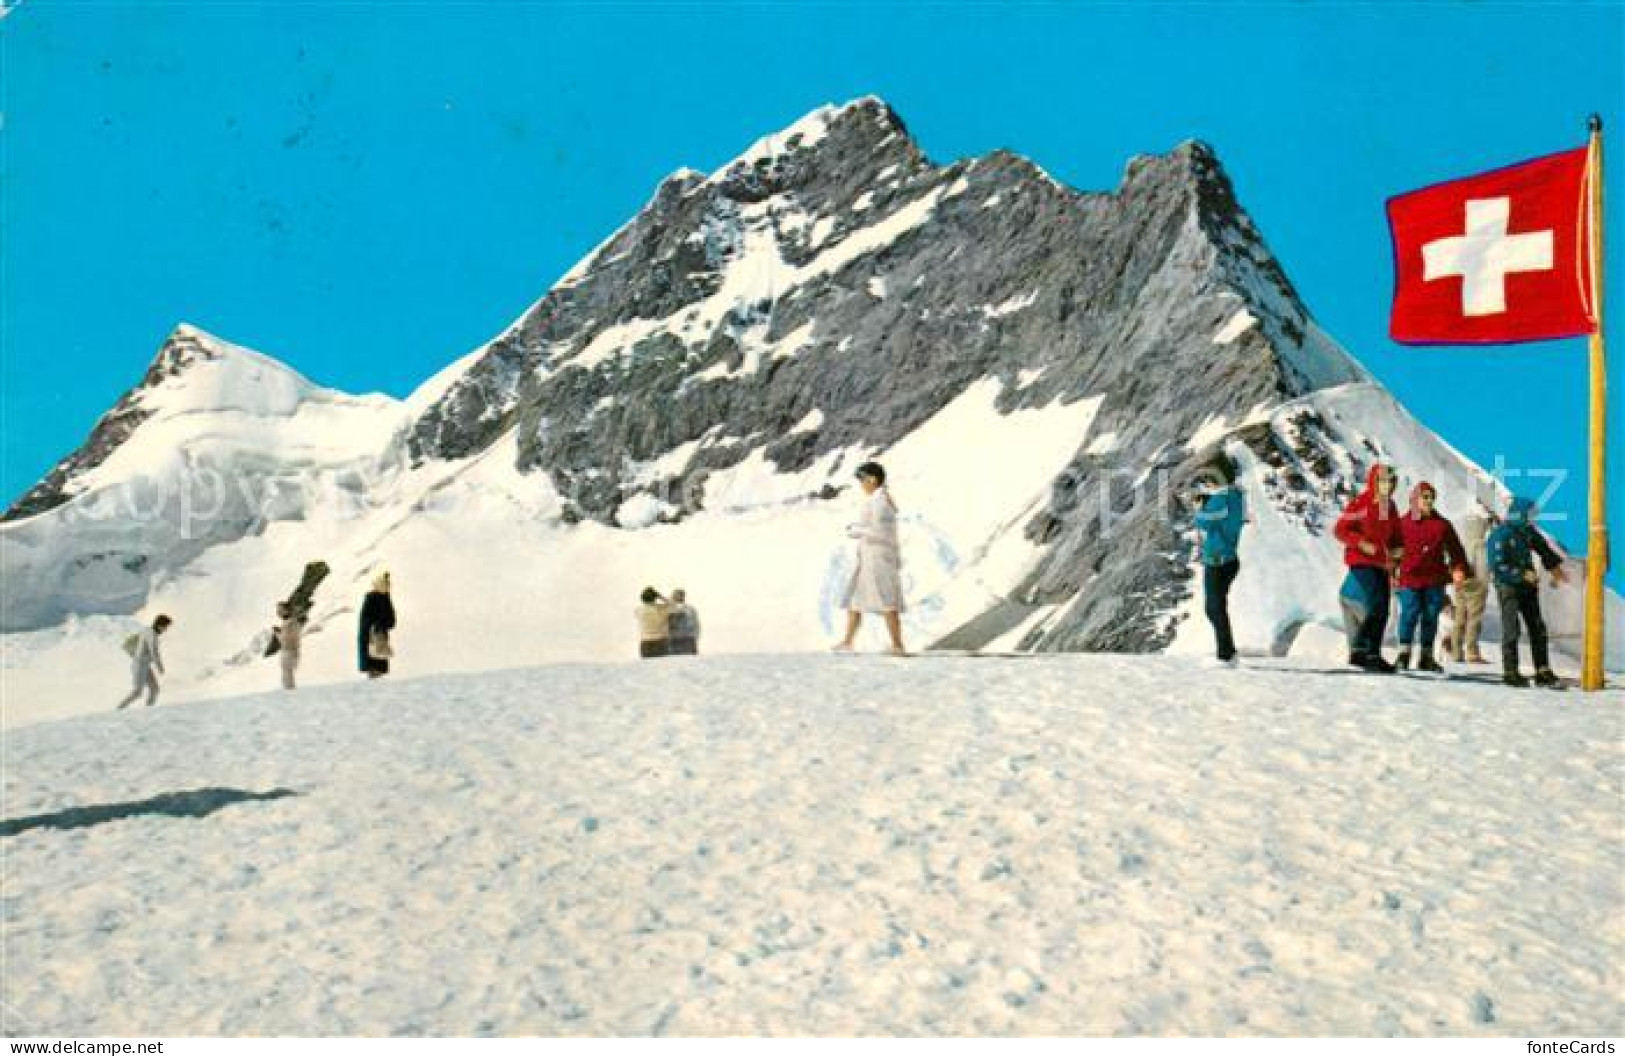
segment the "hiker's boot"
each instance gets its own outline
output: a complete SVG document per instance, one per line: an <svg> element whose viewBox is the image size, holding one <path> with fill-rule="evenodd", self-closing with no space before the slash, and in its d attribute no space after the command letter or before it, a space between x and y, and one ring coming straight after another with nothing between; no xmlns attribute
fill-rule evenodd
<svg viewBox="0 0 1625 1056"><path fill-rule="evenodd" d="M1507 670L1503 675L1503 681L1506 685L1517 688L1527 688L1530 682L1525 678L1516 670Z"/></svg>
<svg viewBox="0 0 1625 1056"><path fill-rule="evenodd" d="M1411 665L1411 651L1409 647L1405 646L1400 649L1397 654L1393 666L1399 670L1407 670Z"/></svg>
<svg viewBox="0 0 1625 1056"><path fill-rule="evenodd" d="M1444 670L1436 660L1432 649L1423 647L1417 666L1417 670L1437 674L1442 674Z"/></svg>
<svg viewBox="0 0 1625 1056"><path fill-rule="evenodd" d="M1560 684L1560 680L1550 668L1541 668L1536 673L1534 679L1535 684L1544 687L1552 687Z"/></svg>
<svg viewBox="0 0 1625 1056"><path fill-rule="evenodd" d="M1394 673L1396 669L1394 665L1382 658L1380 654L1363 654L1359 666L1369 673L1390 674Z"/></svg>

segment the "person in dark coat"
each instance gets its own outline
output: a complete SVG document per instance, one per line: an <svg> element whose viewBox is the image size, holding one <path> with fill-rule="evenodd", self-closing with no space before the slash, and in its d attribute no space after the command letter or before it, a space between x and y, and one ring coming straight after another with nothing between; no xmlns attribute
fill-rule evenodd
<svg viewBox="0 0 1625 1056"><path fill-rule="evenodd" d="M1239 543L1245 519L1244 495L1234 484L1236 472L1227 456L1213 464L1199 488L1201 505L1195 518L1200 535L1200 557L1203 568L1204 611L1214 630L1217 660L1221 663L1234 665L1237 653L1228 611L1228 594L1240 570Z"/></svg>
<svg viewBox="0 0 1625 1056"><path fill-rule="evenodd" d="M1529 683L1519 672L1520 621L1527 629L1537 685L1554 685L1559 682L1549 663L1547 632L1539 602L1540 576L1535 564L1536 555L1556 585L1566 581L1561 559L1533 523L1537 516L1536 504L1527 498L1513 497L1504 521L1491 532L1487 544L1487 558L1501 610L1503 679L1509 685L1524 687Z"/></svg>
<svg viewBox="0 0 1625 1056"><path fill-rule="evenodd" d="M1349 663L1373 673L1394 673L1395 667L1380 655L1391 603L1391 578L1403 545L1398 511L1392 499L1397 480L1393 467L1381 463L1371 466L1364 489L1345 509L1334 527L1335 538L1345 546L1344 560L1349 570L1340 593L1349 643Z"/></svg>
<svg viewBox="0 0 1625 1056"><path fill-rule="evenodd" d="M686 593L683 589L674 589L667 612L670 655L697 655L700 630L700 622L697 610L687 602Z"/></svg>
<svg viewBox="0 0 1625 1056"><path fill-rule="evenodd" d="M393 654L388 636L396 624L396 614L390 595L391 586L389 573L383 572L376 577L371 591L365 596L360 615L358 637L359 669L370 678L377 678L389 673L389 661Z"/></svg>

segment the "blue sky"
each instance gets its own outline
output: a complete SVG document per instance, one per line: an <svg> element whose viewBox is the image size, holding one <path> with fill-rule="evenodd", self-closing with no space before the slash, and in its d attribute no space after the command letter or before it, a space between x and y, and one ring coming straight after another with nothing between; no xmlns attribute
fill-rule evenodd
<svg viewBox="0 0 1625 1056"><path fill-rule="evenodd" d="M80 441L182 319L278 357L324 385L399 395L502 328L645 201L663 176L682 165L709 170L818 105L876 93L894 105L930 157L943 162L1007 146L1079 189L1114 188L1129 157L1200 137L1215 146L1247 207L1317 318L1432 428L1480 463L1568 470L1550 509L1569 518L1550 527L1571 546L1583 542L1586 380L1583 340L1491 349L1400 349L1385 338L1391 271L1383 202L1392 193L1584 143L1584 116L1600 111L1610 130L1611 263L1621 261L1625 8L1618 4L929 5L80 3L25 0L0 21L0 264L0 501L9 502ZM1616 368L1610 419L1625 438L1625 368ZM1625 524L1625 468L1616 457L1611 524ZM1608 302L1619 306L1625 263L1612 263Z"/></svg>

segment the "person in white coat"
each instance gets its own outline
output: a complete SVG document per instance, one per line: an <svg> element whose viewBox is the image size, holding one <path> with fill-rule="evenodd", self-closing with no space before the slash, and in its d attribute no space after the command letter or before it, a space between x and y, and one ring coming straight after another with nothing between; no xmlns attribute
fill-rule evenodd
<svg viewBox="0 0 1625 1056"><path fill-rule="evenodd" d="M858 468L856 475L865 497L859 521L847 528L848 535L858 542L858 563L844 596L843 605L848 611L846 636L833 649L838 652L851 652L864 613L882 614L890 639L890 655L905 655L901 631L900 613L904 610L900 554L897 531L897 507L885 485L885 469L877 462L867 462Z"/></svg>
<svg viewBox="0 0 1625 1056"><path fill-rule="evenodd" d="M132 636L126 647L131 656L133 689L116 707L120 710L128 706L141 696L144 691L147 695L146 707L155 705L159 692L159 683L157 675L165 672L159 644L159 637L166 632L173 622L168 615L158 615L150 627Z"/></svg>

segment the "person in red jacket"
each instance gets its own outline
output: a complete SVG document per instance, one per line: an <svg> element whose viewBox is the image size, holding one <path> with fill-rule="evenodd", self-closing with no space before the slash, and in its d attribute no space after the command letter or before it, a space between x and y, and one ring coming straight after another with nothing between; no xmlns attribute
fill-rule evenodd
<svg viewBox="0 0 1625 1056"><path fill-rule="evenodd" d="M1392 673L1396 668L1381 657L1381 646L1388 619L1391 597L1390 580L1403 546L1398 510L1391 499L1397 480L1393 467L1381 463L1371 466L1364 489L1345 509L1334 527L1334 536L1345 546L1345 563L1349 570L1340 593L1349 645L1349 663L1371 672Z"/></svg>
<svg viewBox="0 0 1625 1056"><path fill-rule="evenodd" d="M1415 484L1410 495L1410 509L1400 520L1403 554L1398 570L1400 620L1398 636L1400 647L1395 663L1400 670L1410 666L1413 645L1420 623L1420 655L1417 670L1439 673L1443 671L1433 655L1439 617L1448 599L1446 587L1452 580L1458 585L1466 579L1469 567L1465 550L1451 522L1435 511L1436 489L1426 481Z"/></svg>

